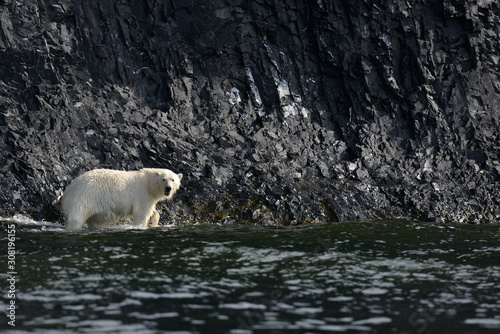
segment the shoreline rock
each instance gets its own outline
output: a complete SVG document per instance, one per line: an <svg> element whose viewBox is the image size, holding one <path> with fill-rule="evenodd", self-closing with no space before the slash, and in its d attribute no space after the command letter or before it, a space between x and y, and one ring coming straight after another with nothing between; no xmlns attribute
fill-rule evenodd
<svg viewBox="0 0 500 334"><path fill-rule="evenodd" d="M60 220L56 200L70 181L84 171L100 167L130 170L146 167L164 167L187 175L176 202L163 208L171 214L161 219L193 221L204 216L217 222L234 217L254 223L280 222L286 224L323 220L338 221L398 216L430 220L479 223L500 221L500 60L499 5L494 2L459 1L437 5L426 0L409 3L392 0L380 4L368 1L335 2L213 1L150 1L141 4L124 1L51 2L46 0L0 3L0 97L0 203L2 216L24 212L35 219Z"/></svg>

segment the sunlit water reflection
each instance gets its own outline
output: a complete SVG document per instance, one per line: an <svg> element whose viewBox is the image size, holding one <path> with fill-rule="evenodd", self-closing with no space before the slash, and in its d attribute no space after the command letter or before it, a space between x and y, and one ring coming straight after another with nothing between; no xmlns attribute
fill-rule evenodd
<svg viewBox="0 0 500 334"><path fill-rule="evenodd" d="M16 327L0 324L11 333L69 333L274 333L497 333L500 329L500 226L439 225L404 221L372 221L289 227L265 227L225 225L172 226L146 230L110 230L67 232L48 223L42 230L35 221L18 230L16 243L18 276ZM0 308L6 309L8 299L0 301ZM0 247L2 254L8 253L3 242Z"/></svg>

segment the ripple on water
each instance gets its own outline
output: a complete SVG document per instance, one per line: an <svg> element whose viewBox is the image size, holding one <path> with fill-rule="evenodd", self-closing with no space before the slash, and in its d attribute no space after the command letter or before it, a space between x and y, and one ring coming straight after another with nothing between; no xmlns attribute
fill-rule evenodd
<svg viewBox="0 0 500 334"><path fill-rule="evenodd" d="M89 293L77 294L68 291L48 290L37 290L39 291L27 292L29 293L19 292L17 295L20 300L27 301L48 302L69 303L67 302L76 303L80 302L89 301L100 300L103 296Z"/></svg>
<svg viewBox="0 0 500 334"><path fill-rule="evenodd" d="M480 327L492 329L500 328L500 318L472 318L464 320L466 321L463 322L468 325L479 325Z"/></svg>
<svg viewBox="0 0 500 334"><path fill-rule="evenodd" d="M156 293L145 291L133 291L128 293L129 296L133 298L146 299L191 299L209 296L209 293L203 292L194 293L184 292L162 293Z"/></svg>
<svg viewBox="0 0 500 334"><path fill-rule="evenodd" d="M220 309L225 309L244 310L265 310L267 307L265 305L252 303L248 302L239 302L235 303L231 303L221 304L219 306Z"/></svg>

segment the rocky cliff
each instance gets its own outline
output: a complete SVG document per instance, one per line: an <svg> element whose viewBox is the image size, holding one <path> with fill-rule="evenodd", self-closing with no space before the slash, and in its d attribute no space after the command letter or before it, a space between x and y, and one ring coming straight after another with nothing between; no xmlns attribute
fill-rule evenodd
<svg viewBox="0 0 500 334"><path fill-rule="evenodd" d="M319 221L339 221L381 216L413 216L423 219L481 222L500 220L500 36L498 1L302 0L213 0L162 0L16 1L4 0L0 2L0 214L26 213L36 219L59 220L57 199L72 178L89 169L101 167L132 170L143 167L165 167L184 174L183 188L173 203L163 205L163 222L200 221L292 224Z"/></svg>

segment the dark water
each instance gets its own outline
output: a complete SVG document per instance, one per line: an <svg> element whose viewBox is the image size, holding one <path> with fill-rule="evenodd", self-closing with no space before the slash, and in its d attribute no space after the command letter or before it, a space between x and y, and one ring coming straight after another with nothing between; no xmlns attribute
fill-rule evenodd
<svg viewBox="0 0 500 334"><path fill-rule="evenodd" d="M0 320L0 328L9 333L190 333L415 333L498 333L500 329L500 226L441 225L403 221L371 221L290 227L266 227L223 225L172 226L146 230L113 230L66 232L53 226L17 229L16 237L16 327L8 326L6 317ZM2 282L7 280L7 229L2 232L0 265ZM5 310L10 302L3 293L0 308Z"/></svg>

